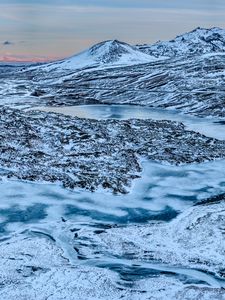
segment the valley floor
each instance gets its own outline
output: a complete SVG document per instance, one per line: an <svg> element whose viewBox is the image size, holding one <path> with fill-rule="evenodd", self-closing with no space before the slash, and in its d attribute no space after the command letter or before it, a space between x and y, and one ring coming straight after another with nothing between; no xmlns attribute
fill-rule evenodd
<svg viewBox="0 0 225 300"><path fill-rule="evenodd" d="M2 107L0 120L1 138L0 169L2 197L1 195L0 294L5 299L50 299L54 300L69 299L184 299L225 299L224 231L225 227L224 175L225 142L186 129L183 124L171 121L133 119L129 120L91 120L38 111L22 111L17 109Z"/></svg>

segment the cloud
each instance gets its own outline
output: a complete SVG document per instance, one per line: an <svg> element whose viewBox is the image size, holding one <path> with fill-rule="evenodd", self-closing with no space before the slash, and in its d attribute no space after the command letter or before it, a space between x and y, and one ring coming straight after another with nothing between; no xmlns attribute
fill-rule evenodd
<svg viewBox="0 0 225 300"><path fill-rule="evenodd" d="M216 10L225 8L224 0L182 0L184 1L176 0L169 1L167 0L156 0L158 1L152 0L37 0L31 5L49 5L53 7L58 6L74 5L75 6L87 6L85 7L91 6L102 7L133 8L167 8L196 9L200 10L205 9L211 10L210 9ZM32 2L29 0L1 0L1 4L13 5L17 4L18 5L26 5Z"/></svg>
<svg viewBox="0 0 225 300"><path fill-rule="evenodd" d="M4 47L5 46L9 46L14 44L14 43L8 40L7 40L3 42Z"/></svg>

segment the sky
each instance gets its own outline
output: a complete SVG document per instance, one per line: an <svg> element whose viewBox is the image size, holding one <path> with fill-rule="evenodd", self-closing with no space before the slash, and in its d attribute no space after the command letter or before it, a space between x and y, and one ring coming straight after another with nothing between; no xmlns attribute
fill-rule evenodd
<svg viewBox="0 0 225 300"><path fill-rule="evenodd" d="M190 31L197 27L202 27L206 28L215 27L220 27L225 28L225 0L105 0L28 0L0 0L0 60L32 60L36 61L56 59L73 55L103 40L116 39L133 44L147 43L150 44L160 40L167 40L172 39L176 36L185 32Z"/></svg>

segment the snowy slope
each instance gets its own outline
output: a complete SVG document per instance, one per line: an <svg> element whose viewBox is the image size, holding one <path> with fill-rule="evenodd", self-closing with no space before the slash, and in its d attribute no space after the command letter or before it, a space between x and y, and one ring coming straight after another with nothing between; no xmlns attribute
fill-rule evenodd
<svg viewBox="0 0 225 300"><path fill-rule="evenodd" d="M164 42L160 41L152 45L138 45L137 48L147 54L157 57L164 56L171 57L185 55L197 55L201 54L212 53L225 52L225 29L217 28L215 27L210 29L198 28L192 31L176 37L176 38L170 41Z"/></svg>
<svg viewBox="0 0 225 300"><path fill-rule="evenodd" d="M33 76L33 91L45 91L37 93L36 99L40 93L44 95L41 98L41 106L44 102L56 106L66 105L95 104L138 104L163 108L177 109L186 113L199 116L211 116L225 118L225 90L224 86L225 74L225 53L214 53L186 57L182 56L150 63L126 66L97 69L90 69L79 72L58 71L46 72L28 72L25 76Z"/></svg>
<svg viewBox="0 0 225 300"><path fill-rule="evenodd" d="M84 69L82 68L92 67L124 65L130 65L150 62L156 60L156 58L142 52L135 47L125 43L114 40L109 40L95 45L88 49L76 55L66 59L48 64L43 65L40 67L44 70L48 71L58 69L65 70Z"/></svg>
<svg viewBox="0 0 225 300"><path fill-rule="evenodd" d="M148 51L149 55L127 44L116 41L109 41L100 43L77 55L61 61L45 64L36 67L24 69L20 72L5 74L5 82L0 93L5 102L14 95L17 102L22 103L17 92L20 91L23 104L27 101L24 97L35 96L34 101L39 101L38 97L50 105L71 105L108 103L112 104L138 104L163 108L177 109L183 112L200 116L211 116L225 118L225 90L224 86L225 74L225 30L217 28L207 29L198 28L190 32L184 34L169 42L161 42L151 46L138 46L143 51ZM17 83L19 77L21 84ZM165 59L166 54L169 59Z"/></svg>

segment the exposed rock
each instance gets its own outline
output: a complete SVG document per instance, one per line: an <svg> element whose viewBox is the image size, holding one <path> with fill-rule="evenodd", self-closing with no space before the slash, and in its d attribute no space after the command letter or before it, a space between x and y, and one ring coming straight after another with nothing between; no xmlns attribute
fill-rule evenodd
<svg viewBox="0 0 225 300"><path fill-rule="evenodd" d="M46 92L44 90L40 90L39 89L35 90L35 91L31 93L31 96L38 97L43 96Z"/></svg>
<svg viewBox="0 0 225 300"><path fill-rule="evenodd" d="M146 157L152 160L176 164L199 162L225 157L225 142L212 139L191 131L186 131L183 124L169 121L138 120L134 119L129 121L107 120L101 121L68 117L51 113L23 113L18 110L0 109L1 119L0 124L1 138L0 153L1 175L26 180L34 181L59 182L68 188L82 188L93 191L100 187L111 190L116 193L126 193L133 179L140 177L141 168L138 156Z"/></svg>
<svg viewBox="0 0 225 300"><path fill-rule="evenodd" d="M223 201L225 201L225 193L221 194L211 197L207 199L205 199L196 203L195 205L197 206L200 205L209 205L222 202Z"/></svg>

